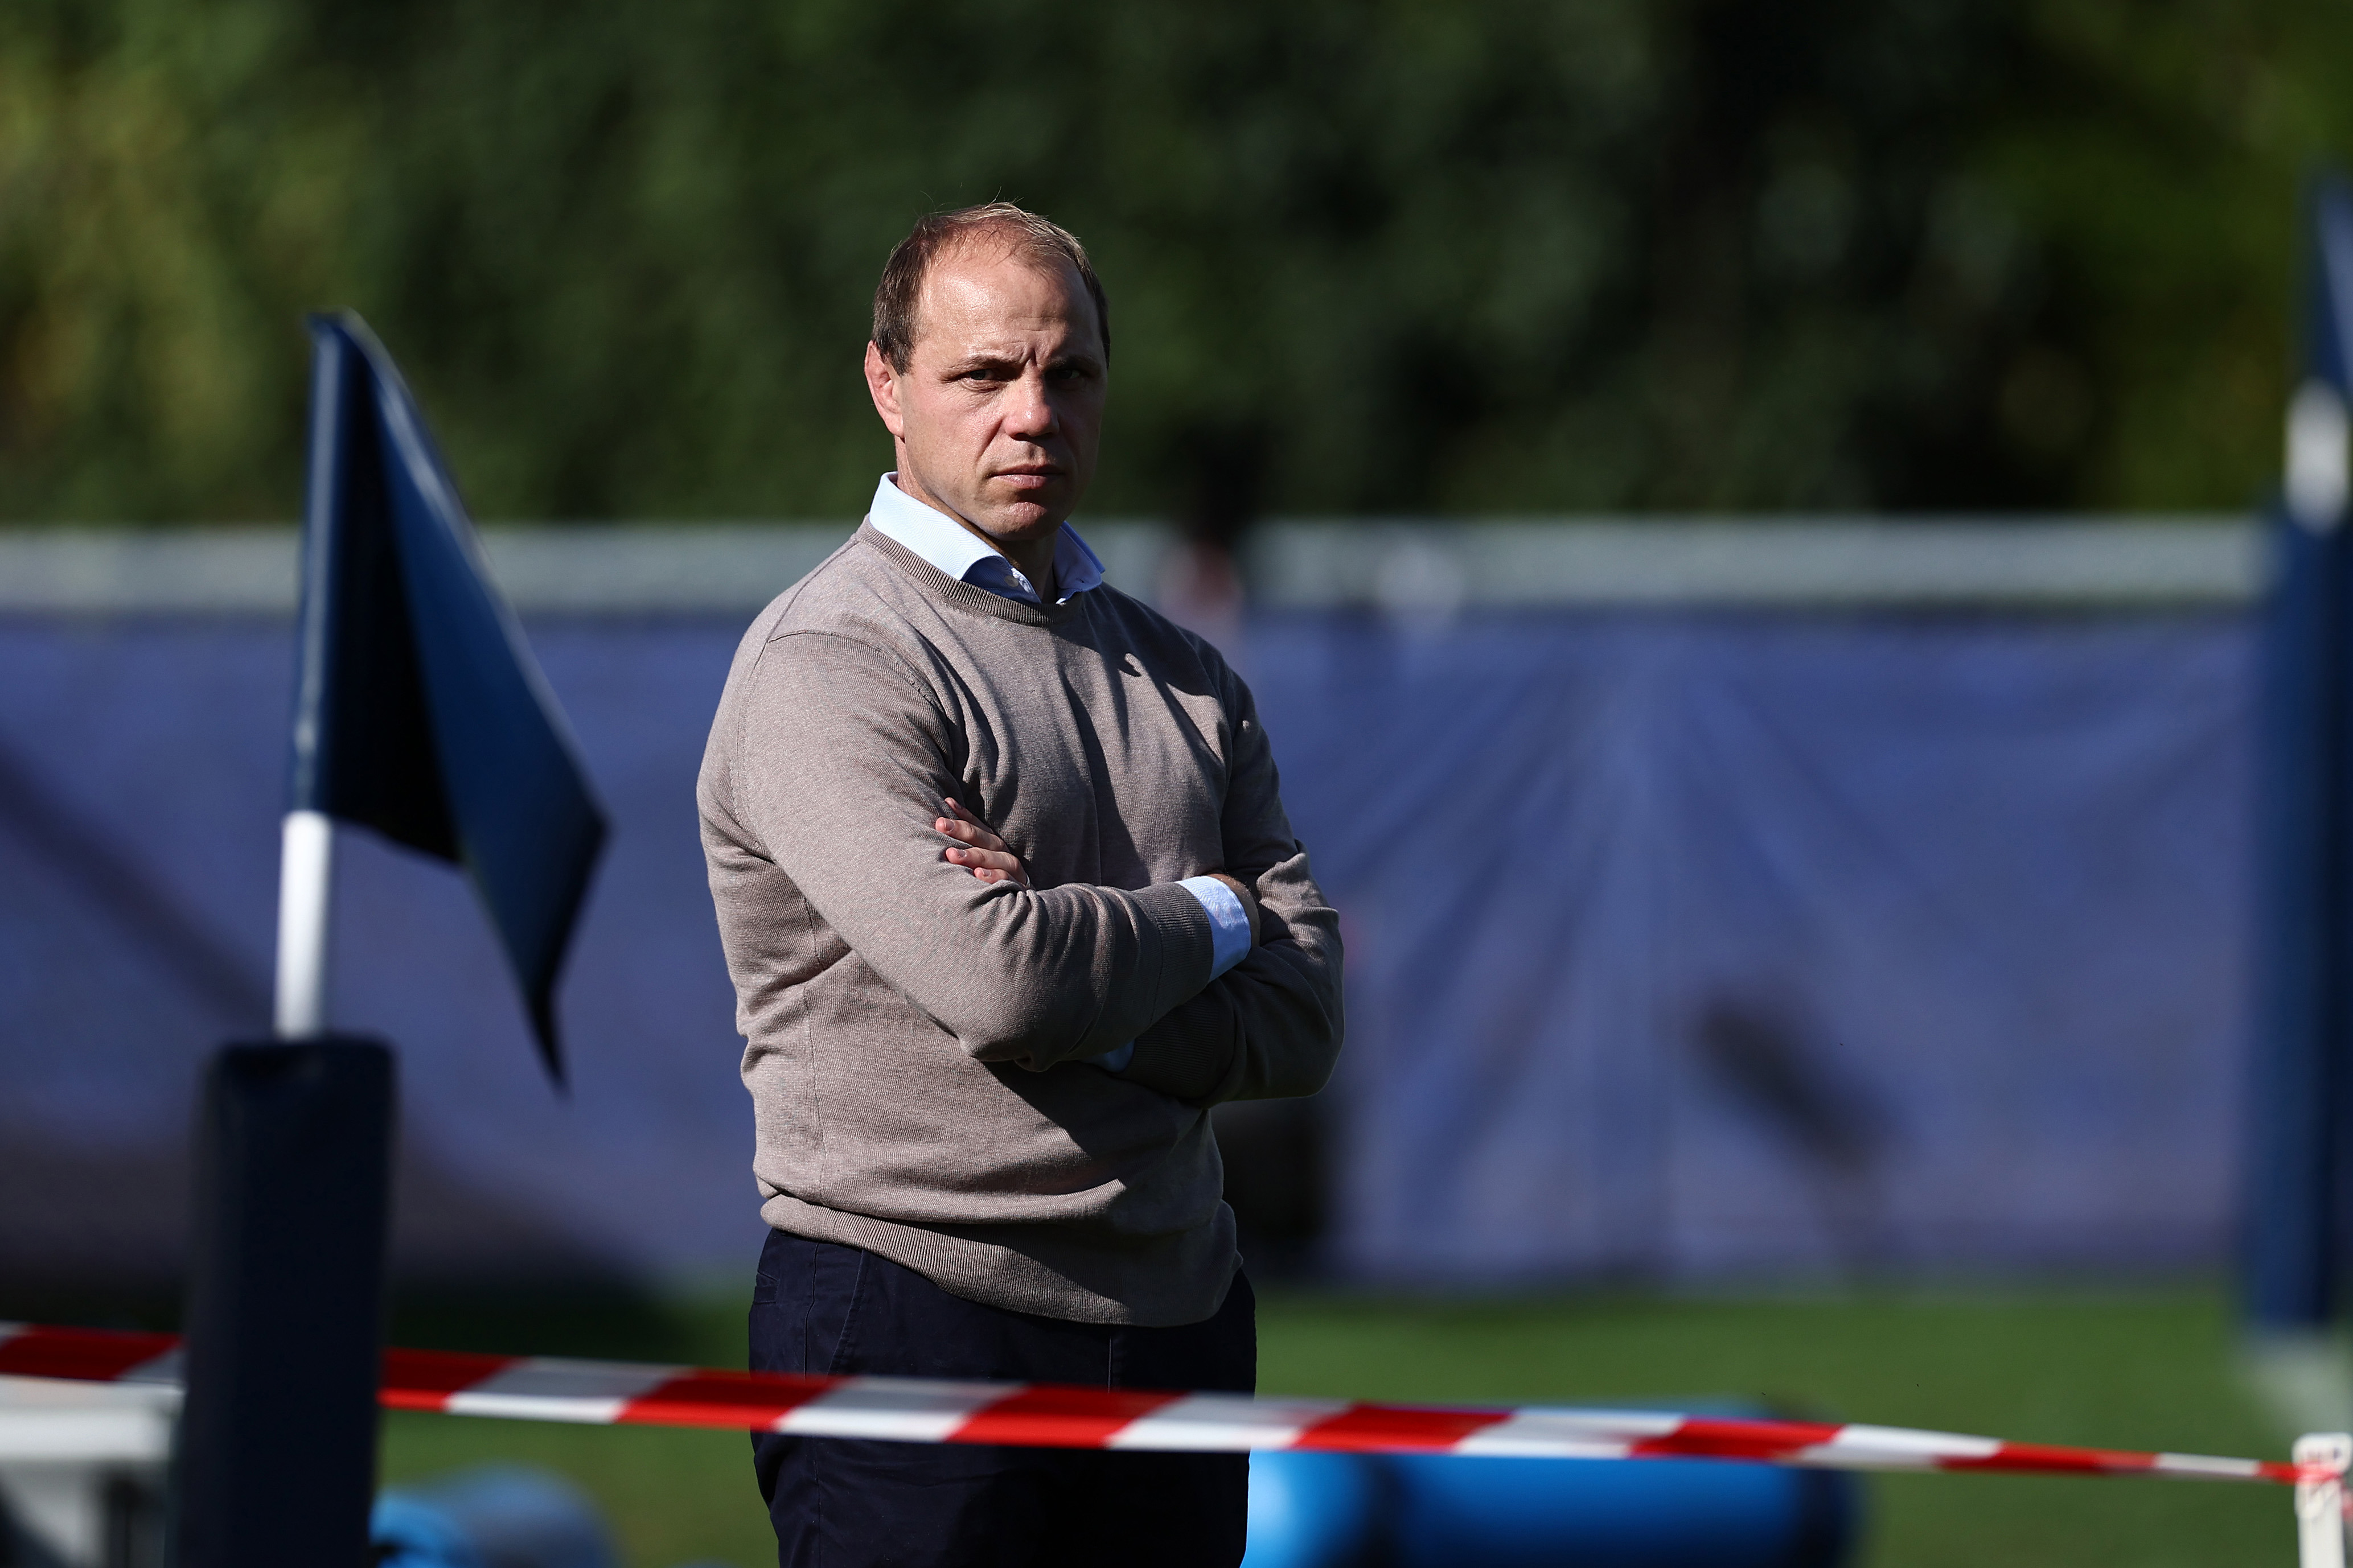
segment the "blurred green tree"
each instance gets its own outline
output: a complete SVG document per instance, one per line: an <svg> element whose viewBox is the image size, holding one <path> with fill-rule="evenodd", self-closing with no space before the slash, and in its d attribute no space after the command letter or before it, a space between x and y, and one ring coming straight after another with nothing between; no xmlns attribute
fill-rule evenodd
<svg viewBox="0 0 2353 1568"><path fill-rule="evenodd" d="M2353 12L2291 0L1202 0L1176 8L1013 0L978 10L901 0L474 5L449 0L16 0L0 11L0 516L26 520L286 517L298 508L306 308L348 304L366 314L409 372L483 516L846 516L888 457L855 371L873 277L918 211L1003 195L1056 216L1095 249L1114 303L1113 433L1092 511L1180 514L1213 529L1258 513L2240 506L2274 465L2302 174L2315 159L2353 151Z"/></svg>

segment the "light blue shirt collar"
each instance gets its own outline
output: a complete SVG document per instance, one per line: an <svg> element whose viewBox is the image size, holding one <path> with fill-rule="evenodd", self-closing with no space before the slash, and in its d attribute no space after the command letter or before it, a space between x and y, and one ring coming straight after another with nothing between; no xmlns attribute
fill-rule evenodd
<svg viewBox="0 0 2353 1568"><path fill-rule="evenodd" d="M1035 586L1014 563L954 519L907 495L897 487L895 472L886 473L878 483L868 519L876 529L949 576L1006 597L1036 605L1041 602ZM1060 605L1100 585L1105 577L1102 562L1067 521L1057 534L1054 564Z"/></svg>

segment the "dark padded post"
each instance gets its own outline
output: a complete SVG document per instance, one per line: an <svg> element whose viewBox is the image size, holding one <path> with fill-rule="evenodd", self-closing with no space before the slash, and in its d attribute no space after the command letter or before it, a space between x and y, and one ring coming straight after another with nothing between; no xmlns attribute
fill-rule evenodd
<svg viewBox="0 0 2353 1568"><path fill-rule="evenodd" d="M367 1521L374 1489L389 1164L395 1089L392 1052L374 1040L333 1037L307 1042L225 1047L208 1069L197 1132L198 1168L178 1486L177 1560L182 1568L359 1568L368 1561Z"/></svg>
<svg viewBox="0 0 2353 1568"><path fill-rule="evenodd" d="M2281 519L2273 522L2274 582L2262 621L2262 750L2258 762L2258 1017L2253 1053L2244 1190L2244 1311L2258 1333L2313 1333L2326 1329L2335 1310L2345 1139L2340 1135L2352 994L2345 983L2353 939L2353 834L2348 725L2348 596L2353 596L2353 555L2341 529L2322 532Z"/></svg>

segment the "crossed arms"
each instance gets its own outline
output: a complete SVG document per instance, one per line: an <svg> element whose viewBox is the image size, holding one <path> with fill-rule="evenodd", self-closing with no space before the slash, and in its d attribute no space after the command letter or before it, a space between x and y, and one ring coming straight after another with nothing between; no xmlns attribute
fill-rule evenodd
<svg viewBox="0 0 2353 1568"><path fill-rule="evenodd" d="M1003 839L963 807L943 816L944 797L961 775L965 736L902 660L860 640L830 633L789 632L769 643L745 690L740 719L758 767L738 767L727 788L731 816L853 954L978 1058L1041 1070L1136 1044L1127 1079L1191 1101L1314 1093L1328 1075L1342 1035L1338 927L1282 817L1262 731L1237 681L1224 816L1225 867L1213 868L1243 900L1255 941L1238 965L1210 982L1210 920L1193 893L1172 881L1133 889L1073 883L1037 889Z"/></svg>
<svg viewBox="0 0 2353 1568"><path fill-rule="evenodd" d="M941 802L949 815L934 819L934 829L957 841L941 852L944 859L964 867L983 882L1008 881L1025 889L1029 886L1026 869L1000 838L951 796ZM1219 870L1203 873L1232 891L1241 907L1249 926L1250 946L1255 946L1259 939L1260 921L1257 898L1246 884Z"/></svg>

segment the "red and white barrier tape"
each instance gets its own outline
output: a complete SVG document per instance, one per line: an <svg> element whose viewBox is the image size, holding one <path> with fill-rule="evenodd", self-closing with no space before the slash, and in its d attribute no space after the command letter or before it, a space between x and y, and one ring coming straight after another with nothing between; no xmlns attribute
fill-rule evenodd
<svg viewBox="0 0 2353 1568"><path fill-rule="evenodd" d="M2331 1458L2292 1462L2057 1447L1894 1427L1532 1406L1481 1409L887 1377L807 1377L647 1364L392 1349L385 1353L381 1404L389 1408L589 1424L649 1424L922 1442L1174 1451L1297 1449L1558 1458L1694 1458L1839 1468L2133 1475L2334 1486L2345 1468ZM0 1323L0 1374L178 1386L180 1375L176 1336Z"/></svg>

